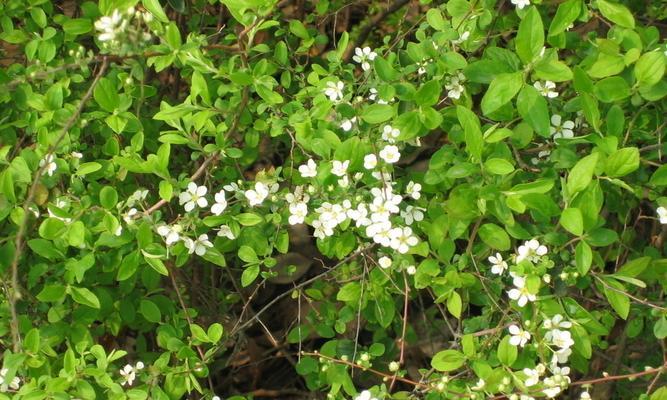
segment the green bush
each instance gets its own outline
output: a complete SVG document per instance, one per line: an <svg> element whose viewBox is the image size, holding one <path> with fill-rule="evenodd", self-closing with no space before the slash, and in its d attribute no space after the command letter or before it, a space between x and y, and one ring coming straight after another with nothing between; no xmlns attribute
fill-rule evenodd
<svg viewBox="0 0 667 400"><path fill-rule="evenodd" d="M369 2L319 1L311 3L270 0L102 0L98 1L8 0L1 3L0 138L0 343L3 348L0 399L109 399L250 398L271 392L281 398L432 399L635 398L666 399L665 367L667 260L663 255L667 233L667 169L664 165L667 4L626 0L476 0ZM236 365L267 365L266 355L284 360L263 373L291 377L278 386L264 387ZM245 351L253 362L238 361Z"/></svg>

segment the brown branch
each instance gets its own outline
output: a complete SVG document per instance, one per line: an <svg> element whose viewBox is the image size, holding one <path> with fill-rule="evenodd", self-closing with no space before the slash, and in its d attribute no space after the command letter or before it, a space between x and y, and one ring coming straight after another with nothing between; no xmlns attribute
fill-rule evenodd
<svg viewBox="0 0 667 400"><path fill-rule="evenodd" d="M21 345L18 316L16 310L16 302L21 296L19 289L18 265L22 254L25 242L24 237L26 233L27 226L30 213L29 208L34 198L39 180L49 164L45 163L37 169L33 177L33 181L23 205L23 218L19 225L14 244L15 251L11 266L11 292L7 294L11 317L10 327L11 331L14 352L20 351ZM76 122L81 114L87 102L92 96L95 88L108 67L108 60L104 58L102 64L93 81L85 94L82 98L76 110L64 125L62 131L53 144L50 145L45 156L52 155L61 142Z"/></svg>
<svg viewBox="0 0 667 400"><path fill-rule="evenodd" d="M595 379L583 380L576 381L570 384L570 386L590 385L604 382L613 381L619 380L632 379L643 376L659 373L665 368L667 368L667 364L665 364L660 367L648 369L644 371L635 373L618 375L612 375Z"/></svg>
<svg viewBox="0 0 667 400"><path fill-rule="evenodd" d="M367 247L353 253L348 256L329 269L319 274L296 285L290 290L286 291L275 297L266 305L247 321L229 334L233 336L237 333L244 330L250 326L256 321L258 321L259 316L263 314L279 301L284 298L291 295L293 291L308 285L321 279L334 271L353 259L375 247L375 244Z"/></svg>
<svg viewBox="0 0 667 400"><path fill-rule="evenodd" d="M348 47L345 51L343 58L344 62L349 62L355 48L362 46L375 27L389 15L397 11L411 1L409 0L396 0L395 2L372 17L370 19L361 29L354 43Z"/></svg>

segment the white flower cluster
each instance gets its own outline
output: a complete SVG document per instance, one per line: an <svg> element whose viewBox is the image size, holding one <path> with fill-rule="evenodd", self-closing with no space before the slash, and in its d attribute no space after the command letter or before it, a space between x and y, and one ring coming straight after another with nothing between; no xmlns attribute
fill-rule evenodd
<svg viewBox="0 0 667 400"><path fill-rule="evenodd" d="M463 83L465 83L466 79L465 75L459 71L456 75L450 77L447 81L445 85L447 91L447 96L453 99L459 99L465 90Z"/></svg>
<svg viewBox="0 0 667 400"><path fill-rule="evenodd" d="M127 363L120 371L120 374L123 378L122 385L131 386L136 378L137 373L144 368L143 362L139 361L133 366Z"/></svg>
<svg viewBox="0 0 667 400"><path fill-rule="evenodd" d="M147 42L151 40L151 34L145 30L144 24L150 23L153 19L152 13L139 11L133 7L129 7L124 11L114 10L109 16L103 16L95 22L94 26L98 33L97 38L105 50L110 51L119 51L128 45L136 44L140 41Z"/></svg>
<svg viewBox="0 0 667 400"><path fill-rule="evenodd" d="M9 391L7 389L18 390L20 387L20 378L15 376L10 382L6 382L6 376L9 370L6 368L2 368L0 371L0 393Z"/></svg>
<svg viewBox="0 0 667 400"><path fill-rule="evenodd" d="M368 390L364 390L355 397L354 400L378 400L377 398L373 396L371 392Z"/></svg>

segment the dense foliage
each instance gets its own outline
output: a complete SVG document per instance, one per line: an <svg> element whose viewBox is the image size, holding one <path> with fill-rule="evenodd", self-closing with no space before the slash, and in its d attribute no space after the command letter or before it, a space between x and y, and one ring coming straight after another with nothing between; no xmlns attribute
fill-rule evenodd
<svg viewBox="0 0 667 400"><path fill-rule="evenodd" d="M3 348L0 375L0 399L140 399L219 398L446 399L623 398L666 399L667 261L664 255L667 226L667 169L664 165L667 4L626 0L472 0L379 2L242 0L6 0L1 2L0 139L0 344Z"/></svg>

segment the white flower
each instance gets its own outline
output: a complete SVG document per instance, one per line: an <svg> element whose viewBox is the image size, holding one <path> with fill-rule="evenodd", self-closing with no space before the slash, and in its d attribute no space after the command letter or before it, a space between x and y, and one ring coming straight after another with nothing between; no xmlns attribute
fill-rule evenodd
<svg viewBox="0 0 667 400"><path fill-rule="evenodd" d="M194 253L200 256L206 255L207 247L213 247L213 245L208 239L208 234L202 234L195 240L188 238L183 238L185 246L188 250L189 255L190 254Z"/></svg>
<svg viewBox="0 0 667 400"><path fill-rule="evenodd" d="M353 125L356 121L356 117L352 117L354 118L343 120L340 126L343 131L347 132L351 130Z"/></svg>
<svg viewBox="0 0 667 400"><path fill-rule="evenodd" d="M445 86L448 91L447 96L454 99L459 99L461 95L465 90L463 84L466 80L466 76L462 73L460 71L457 75L450 77Z"/></svg>
<svg viewBox="0 0 667 400"><path fill-rule="evenodd" d="M519 307L524 307L528 301L534 302L536 300L536 296L533 294L531 294L525 286L525 278L517 276L513 277L513 283L515 287L507 292L509 298L517 301Z"/></svg>
<svg viewBox="0 0 667 400"><path fill-rule="evenodd" d="M74 158L78 159L82 159L83 158L83 154L79 152L73 151L70 155Z"/></svg>
<svg viewBox="0 0 667 400"><path fill-rule="evenodd" d="M568 329L572 327L572 323L568 321L563 320L564 317L560 314L556 314L550 319L545 319L542 326L546 329L554 329L561 328Z"/></svg>
<svg viewBox="0 0 667 400"><path fill-rule="evenodd" d="M210 399L213 400L221 400L221 398L219 396L215 395Z"/></svg>
<svg viewBox="0 0 667 400"><path fill-rule="evenodd" d="M346 172L350 162L349 160L346 160L342 162L337 160L334 160L332 164L333 164L333 166L331 172L335 175L341 177L346 175Z"/></svg>
<svg viewBox="0 0 667 400"><path fill-rule="evenodd" d="M559 350L554 353L552 358L551 363L554 364L558 363L563 364L567 363L572 352L571 348L564 348L566 349L561 349Z"/></svg>
<svg viewBox="0 0 667 400"><path fill-rule="evenodd" d="M306 164L304 164L298 167L298 169L302 177L306 178L315 177L317 174L317 166L313 159L309 159Z"/></svg>
<svg viewBox="0 0 667 400"><path fill-rule="evenodd" d="M416 221L418 222L423 220L424 216L423 212L424 210L423 208L415 207L409 204L404 210L400 212L400 214L406 224L409 225Z"/></svg>
<svg viewBox="0 0 667 400"><path fill-rule="evenodd" d="M589 392L587 391L583 391L580 395L579 399L582 400L591 400L591 397Z"/></svg>
<svg viewBox="0 0 667 400"><path fill-rule="evenodd" d="M407 186L406 189L406 194L407 194L411 197L416 200L420 199L421 195L420 191L421 191L422 187L421 184L410 181Z"/></svg>
<svg viewBox="0 0 667 400"><path fill-rule="evenodd" d="M547 254L548 250L546 246L542 245L535 239L531 239L530 241L526 241L523 245L518 248L518 253L516 257L516 262L518 263L526 259L532 262L538 262L540 257Z"/></svg>
<svg viewBox="0 0 667 400"><path fill-rule="evenodd" d="M368 97L369 100L374 101L376 100L378 94L377 89L373 88L370 88L369 91L370 93Z"/></svg>
<svg viewBox="0 0 667 400"><path fill-rule="evenodd" d="M250 206L254 206L259 205L265 200L269 193L269 189L268 186L261 182L256 182L254 189L247 190L244 194L249 203Z"/></svg>
<svg viewBox="0 0 667 400"><path fill-rule="evenodd" d="M312 221L312 225L314 229L315 227L313 235L317 238L323 239L329 236L333 235L333 229L323 223L322 220L319 219Z"/></svg>
<svg viewBox="0 0 667 400"><path fill-rule="evenodd" d="M456 39L452 40L452 44L460 44L469 39L470 33L469 31L466 31L461 34L460 35L458 39Z"/></svg>
<svg viewBox="0 0 667 400"><path fill-rule="evenodd" d="M387 163L392 164L397 162L400 158L400 153L397 146L393 145L386 145L379 153L380 158L381 158Z"/></svg>
<svg viewBox="0 0 667 400"><path fill-rule="evenodd" d="M157 231L159 235L165 238L165 242L167 246L169 246L177 242L180 238L180 233L182 232L182 228L180 224L175 224L170 226L168 225L162 225L157 228Z"/></svg>
<svg viewBox="0 0 667 400"><path fill-rule="evenodd" d="M573 346L574 342L569 331L564 331L556 329L550 331L550 337L552 344L562 349L567 349Z"/></svg>
<svg viewBox="0 0 667 400"><path fill-rule="evenodd" d="M573 138L574 134L573 129L575 125L573 121L567 120L562 123L562 118L559 114L554 114L551 118L551 123L550 132L554 139L564 138L566 139Z"/></svg>
<svg viewBox="0 0 667 400"><path fill-rule="evenodd" d="M389 125L385 125L383 128L382 137L382 139L390 143L394 143L396 138L400 135L400 130Z"/></svg>
<svg viewBox="0 0 667 400"><path fill-rule="evenodd" d="M554 98L558 97L559 93L552 89L556 89L556 84L551 81L547 80L543 83L539 81L535 82L533 86L539 91L542 96L550 98Z"/></svg>
<svg viewBox="0 0 667 400"><path fill-rule="evenodd" d="M562 390L560 387L556 386L557 387L548 388L543 390L543 393L549 398L553 398L557 396ZM513 1L515 0L511 0Z"/></svg>
<svg viewBox="0 0 667 400"><path fill-rule="evenodd" d="M197 186L197 184L193 182L190 182L187 187L187 190L179 194L179 203L184 206L185 211L189 212L193 210L198 206L202 208L206 207L208 203L205 197L207 190L206 186Z"/></svg>
<svg viewBox="0 0 667 400"><path fill-rule="evenodd" d="M417 62L416 64L418 67L418 71L417 69L418 75L422 75L426 73L426 67L428 66L428 62L427 61L423 61L421 62Z"/></svg>
<svg viewBox="0 0 667 400"><path fill-rule="evenodd" d="M112 16L103 16L98 20L96 21L94 25L97 30L101 32L98 37L98 40L102 42L113 41L123 28L124 24L123 17L117 9L113 11Z"/></svg>
<svg viewBox="0 0 667 400"><path fill-rule="evenodd" d="M356 396L354 400L378 400L377 398L373 397L371 392L367 390L365 390L360 393L360 394Z"/></svg>
<svg viewBox="0 0 667 400"><path fill-rule="evenodd" d="M344 85L342 81L334 82L329 80L326 84L327 87L324 92L326 96L328 96L330 101L337 102L343 98L343 93Z"/></svg>
<svg viewBox="0 0 667 400"><path fill-rule="evenodd" d="M657 215L658 213L659 220L661 224L667 224L667 208L661 206L656 209Z"/></svg>
<svg viewBox="0 0 667 400"><path fill-rule="evenodd" d="M528 332L520 328L516 325L510 325L508 329L511 335L509 342L511 345L516 346L524 347L527 342L531 339L531 334Z"/></svg>
<svg viewBox="0 0 667 400"><path fill-rule="evenodd" d="M134 367L130 364L126 364L120 371L120 375L124 377L123 385L128 385L128 386L132 385L136 377L137 372L144 368L144 364L139 360Z"/></svg>
<svg viewBox="0 0 667 400"><path fill-rule="evenodd" d="M391 242L390 246L397 251L402 254L408 253L410 247L417 245L418 241L417 237L412 235L412 229L409 227L405 227L403 228L395 228L390 231Z"/></svg>
<svg viewBox="0 0 667 400"><path fill-rule="evenodd" d="M515 5L518 9L522 9L527 6L530 5L530 0L511 0L511 3Z"/></svg>
<svg viewBox="0 0 667 400"><path fill-rule="evenodd" d="M290 214L288 221L290 225L302 224L303 223L308 211L306 203L300 202L298 203L294 203L290 204L289 208Z"/></svg>
<svg viewBox="0 0 667 400"><path fill-rule="evenodd" d="M0 369L0 392L2 392L6 391L7 386L8 387L14 390L18 390L20 386L20 378L19 378L15 376L12 380L12 381L7 384L5 381L5 378L9 370L7 368L4 368Z"/></svg>
<svg viewBox="0 0 667 400"><path fill-rule="evenodd" d="M370 63L367 61L372 61L376 58L377 54L374 50L373 52L370 47L366 47L362 48L357 47L355 50L355 54L352 58L355 62L360 63L363 70L366 71L370 69Z"/></svg>
<svg viewBox="0 0 667 400"><path fill-rule="evenodd" d="M132 224L134 222L135 216L136 215L138 214L138 210L135 208L130 208L127 212L122 215L123 220L128 224Z"/></svg>
<svg viewBox="0 0 667 400"><path fill-rule="evenodd" d="M364 158L364 168L370 170L374 169L377 165L377 157L373 154L367 154ZM667 209L666 212L667 214Z"/></svg>
<svg viewBox="0 0 667 400"><path fill-rule="evenodd" d="M408 275L415 275L417 271L416 267L413 265L409 265L411 266L406 267L406 271Z"/></svg>
<svg viewBox="0 0 667 400"><path fill-rule="evenodd" d="M373 222L368 218L368 211L365 203L359 203L356 209L350 209L346 211L348 217L356 222L356 227L367 226Z"/></svg>
<svg viewBox="0 0 667 400"><path fill-rule="evenodd" d="M525 368L524 367L523 372L526 376L524 383L526 387L534 386L535 385L539 382L540 378L539 377L539 372L535 369Z"/></svg>
<svg viewBox="0 0 667 400"><path fill-rule="evenodd" d="M40 168L44 168L44 171L50 176L52 176L54 172L55 172L57 168L57 164L55 162L54 154L48 153L44 158L40 160L39 165Z"/></svg>
<svg viewBox="0 0 667 400"><path fill-rule="evenodd" d="M224 211L227 206L227 202L225 196L225 192L224 190L220 190L219 192L215 194L215 203L211 208L211 212L215 215L219 215Z"/></svg>
<svg viewBox="0 0 667 400"><path fill-rule="evenodd" d="M235 236L231 229L228 225L221 225L218 230L217 236L222 237L226 237L230 240L236 239L235 238Z"/></svg>
<svg viewBox="0 0 667 400"><path fill-rule="evenodd" d="M508 267L508 266L507 262L503 260L501 254L496 252L495 256L492 256L488 257L488 261L491 262L492 266L491 271L494 274L501 275Z"/></svg>
<svg viewBox="0 0 667 400"><path fill-rule="evenodd" d="M390 234L392 227L390 221L382 221L378 222L374 222L366 227L366 236L373 238L373 241L385 247L390 247L391 243L391 238Z"/></svg>
<svg viewBox="0 0 667 400"><path fill-rule="evenodd" d="M386 256L382 256L378 261L379 266L384 269L391 267L392 263L392 259Z"/></svg>
<svg viewBox="0 0 667 400"><path fill-rule="evenodd" d="M479 391L483 389L485 386L486 385L485 380L480 378L476 383L475 385L470 388L475 391Z"/></svg>

